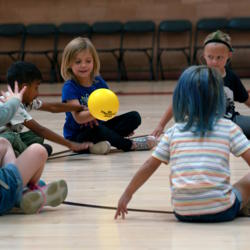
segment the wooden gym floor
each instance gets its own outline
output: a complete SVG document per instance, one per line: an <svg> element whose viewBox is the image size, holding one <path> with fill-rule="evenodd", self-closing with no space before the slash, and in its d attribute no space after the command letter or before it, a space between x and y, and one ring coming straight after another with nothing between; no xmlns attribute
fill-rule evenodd
<svg viewBox="0 0 250 250"><path fill-rule="evenodd" d="M53 249L134 249L168 249L177 250L181 249L204 250L218 249L222 250L249 249L249 236L250 218L239 218L232 222L216 224L190 224L178 222L172 214L147 213L139 212L130 212L125 220L113 220L115 211L111 210L77 206L61 205L55 208L45 208L40 214L30 215L11 214L0 217L0 249L48 250ZM59 179L64 179L68 182L69 191L67 201L87 204L107 206L116 206L121 194L136 171L150 155L150 151L142 152L114 152L104 156L87 154L61 157L55 158L48 161L42 178L47 182ZM119 95L120 105L119 113L134 110L139 111L142 117L142 126L136 131L136 135L148 134L152 132L171 100L171 92L175 85L174 81L144 82L112 83L108 84L114 91L129 95ZM171 211L169 183L169 166L162 164L160 168L134 196L129 205L130 208ZM64 120L64 114L55 114L39 111L32 111L33 118L43 125L62 135ZM61 84L41 84L40 93L45 95L40 98L47 101L60 101ZM249 171L247 164L242 160L231 156L232 183L236 181ZM250 115L249 109L243 105L237 105L237 109L243 114ZM51 143L54 147L54 152L59 152L67 149L59 145ZM250 80L243 79L245 86L250 90ZM172 120L167 127L173 124ZM2 84L1 89L6 88Z"/></svg>

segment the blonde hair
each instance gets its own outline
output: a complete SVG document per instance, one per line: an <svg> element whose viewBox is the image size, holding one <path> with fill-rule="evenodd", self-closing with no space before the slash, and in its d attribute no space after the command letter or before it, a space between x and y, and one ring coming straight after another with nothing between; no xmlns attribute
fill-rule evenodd
<svg viewBox="0 0 250 250"><path fill-rule="evenodd" d="M88 50L92 56L93 58L93 66L94 64L93 70L91 73L91 79L93 80L95 76L99 75L100 67L100 62L99 57L95 48L91 41L87 38L83 37L77 37L69 42L64 49L62 57L61 70L61 74L64 80L67 80L74 79L76 82L77 80L71 69L72 62L78 53Z"/></svg>
<svg viewBox="0 0 250 250"><path fill-rule="evenodd" d="M229 35L219 30L218 30L214 32L209 34L205 39L203 44L204 46L204 47L209 43L213 43L213 42L217 43L221 43L227 46L230 51L233 51L231 43L231 39Z"/></svg>

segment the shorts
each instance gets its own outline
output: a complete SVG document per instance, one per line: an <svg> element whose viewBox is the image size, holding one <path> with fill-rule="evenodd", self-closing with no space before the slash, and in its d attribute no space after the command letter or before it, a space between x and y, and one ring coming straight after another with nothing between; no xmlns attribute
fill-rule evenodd
<svg viewBox="0 0 250 250"><path fill-rule="evenodd" d="M238 215L241 208L242 200L242 196L240 192L240 191L233 187L232 192L234 192L235 196L236 196L234 204L231 207L224 211L218 213L212 214L197 215L185 216L174 213L177 219L183 222L220 222L231 221L235 219Z"/></svg>
<svg viewBox="0 0 250 250"><path fill-rule="evenodd" d="M2 137L8 140L11 144L16 156L20 155L26 148L32 144L36 143L43 144L44 140L45 139L32 132L33 131L28 131L20 133L16 133L16 132L11 131L9 132L5 132L0 134L0 137Z"/></svg>
<svg viewBox="0 0 250 250"><path fill-rule="evenodd" d="M18 169L14 164L8 164L0 168L0 180L7 185L0 185L0 215L7 213L15 206L19 204L22 196L23 184L22 178Z"/></svg>

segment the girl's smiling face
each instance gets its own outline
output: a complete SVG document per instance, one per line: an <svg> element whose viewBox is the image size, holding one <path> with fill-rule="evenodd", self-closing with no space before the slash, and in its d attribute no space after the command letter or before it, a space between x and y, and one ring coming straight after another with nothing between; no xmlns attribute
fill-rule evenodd
<svg viewBox="0 0 250 250"><path fill-rule="evenodd" d="M92 54L88 51L90 50L86 50L78 53L73 60L71 66L72 71L74 75L80 84L89 85L93 84L92 83L91 75L93 71L94 65Z"/></svg>

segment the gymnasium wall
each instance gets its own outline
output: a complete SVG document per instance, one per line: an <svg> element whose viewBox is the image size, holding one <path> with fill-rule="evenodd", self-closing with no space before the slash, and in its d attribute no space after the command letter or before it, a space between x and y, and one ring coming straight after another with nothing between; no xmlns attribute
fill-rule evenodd
<svg viewBox="0 0 250 250"><path fill-rule="evenodd" d="M90 0L45 0L41 1L27 0L20 1L18 0L0 0L0 23L10 23L21 22L25 24L44 22L49 22L58 25L63 22L78 22L82 21L91 24L96 21L117 20L124 22L131 20L153 20L158 25L163 19L187 19L191 21L194 28L196 23L200 18L209 17L224 17L228 18L244 16L250 16L250 1L246 0L195 0ZM170 62L178 64L180 59L176 58ZM248 61L248 57L245 56L239 59Z"/></svg>
<svg viewBox="0 0 250 250"><path fill-rule="evenodd" d="M249 16L250 5L250 1L246 0L219 0L135 0L70 0L45 0L41 1L27 0L22 1L16 0L0 0L0 18L1 22L22 22L26 24L36 22L52 22L56 24L69 21L84 21L90 23L90 24L96 21L111 20L119 20L124 22L130 20L137 20L150 19L158 23L164 19L176 19L183 18L188 19L194 23L199 19L205 17L214 17L221 16L229 18L236 16Z"/></svg>

